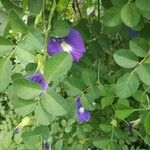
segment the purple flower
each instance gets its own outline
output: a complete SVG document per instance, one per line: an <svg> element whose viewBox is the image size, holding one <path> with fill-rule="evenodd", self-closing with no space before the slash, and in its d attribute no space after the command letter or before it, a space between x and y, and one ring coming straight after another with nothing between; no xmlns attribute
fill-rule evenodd
<svg viewBox="0 0 150 150"><path fill-rule="evenodd" d="M15 134L17 134L21 131L20 130L19 128L15 128L14 131Z"/></svg>
<svg viewBox="0 0 150 150"><path fill-rule="evenodd" d="M41 85L43 91L46 91L48 88L48 84L44 79L43 74L39 72L36 73L36 74L27 78L29 80L33 82L38 83Z"/></svg>
<svg viewBox="0 0 150 150"><path fill-rule="evenodd" d="M44 141L44 150L51 150L51 145L48 141Z"/></svg>
<svg viewBox="0 0 150 150"><path fill-rule="evenodd" d="M54 55L60 52L65 51L69 53L72 57L74 61L79 61L83 55L85 51L85 48L83 40L80 34L77 30L73 29L71 29L69 33L66 37L62 38L52 38L48 43L48 54L50 55Z"/></svg>
<svg viewBox="0 0 150 150"><path fill-rule="evenodd" d="M88 122L90 120L91 116L90 112L83 107L82 107L80 98L77 98L76 101L76 105L77 109L76 113L77 119L79 122Z"/></svg>
<svg viewBox="0 0 150 150"><path fill-rule="evenodd" d="M130 37L133 38L137 37L137 31L134 30L130 28L128 28L127 31L128 32Z"/></svg>

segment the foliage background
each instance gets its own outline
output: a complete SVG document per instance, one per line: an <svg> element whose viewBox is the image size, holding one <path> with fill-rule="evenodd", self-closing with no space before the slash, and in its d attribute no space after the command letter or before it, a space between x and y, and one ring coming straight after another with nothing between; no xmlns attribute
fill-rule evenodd
<svg viewBox="0 0 150 150"><path fill-rule="evenodd" d="M44 149L44 141L48 141L51 145L52 149L59 150L85 150L90 149L121 150L149 150L150 142L150 75L150 0L99 0L35 0L1 0L0 5L0 113L0 150L14 149L21 150L40 150ZM51 57L47 55L47 41L52 36L63 37L67 35L71 27L77 29L81 34L84 40L86 48L86 52L81 61L76 63L71 61L69 55L65 54L53 56ZM25 79L28 75L32 75L37 69L43 71L45 76L49 82L50 90L41 97L38 96L41 91L38 85L26 81ZM80 123L76 120L74 99L80 95L82 103L85 108L91 111L92 117L89 123ZM28 126L21 126L21 131L15 135L14 130L21 121L26 116L30 117L31 121ZM132 32L136 34L133 38Z"/></svg>

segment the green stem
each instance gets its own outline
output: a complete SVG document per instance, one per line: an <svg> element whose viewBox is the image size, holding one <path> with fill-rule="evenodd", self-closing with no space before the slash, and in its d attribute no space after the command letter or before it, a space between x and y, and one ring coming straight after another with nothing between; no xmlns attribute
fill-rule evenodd
<svg viewBox="0 0 150 150"><path fill-rule="evenodd" d="M97 0L98 6L98 22L100 22L100 0Z"/></svg>
<svg viewBox="0 0 150 150"><path fill-rule="evenodd" d="M49 15L47 28L45 22L44 5L43 8L43 19L44 25L43 23L44 27L44 33L45 37L44 50L44 56L43 63L44 65L46 60L47 54L47 42L49 31L51 28L51 23L55 8L56 8L56 0L53 0L53 2L50 14Z"/></svg>
<svg viewBox="0 0 150 150"><path fill-rule="evenodd" d="M43 28L44 32L43 30L44 34L46 32L46 28L45 17L45 12L44 14L45 6L45 0L44 0L43 5L42 11L43 11L42 15L43 19L43 26L44 30Z"/></svg>
<svg viewBox="0 0 150 150"><path fill-rule="evenodd" d="M99 78L100 74L100 58L98 61L98 84L100 84L100 76Z"/></svg>
<svg viewBox="0 0 150 150"><path fill-rule="evenodd" d="M143 62L144 64L144 62L150 55L150 53L149 53L139 62L131 73L132 75Z"/></svg>
<svg viewBox="0 0 150 150"><path fill-rule="evenodd" d="M146 94L147 104L148 102L148 108L150 106L149 102L150 102L149 96Z"/></svg>
<svg viewBox="0 0 150 150"><path fill-rule="evenodd" d="M10 59L14 53L15 52L15 48L10 54L7 59Z"/></svg>
<svg viewBox="0 0 150 150"><path fill-rule="evenodd" d="M143 111L150 110L150 108L143 108L139 109L134 109L134 111Z"/></svg>
<svg viewBox="0 0 150 150"><path fill-rule="evenodd" d="M56 6L56 0L53 0L52 8L50 14L49 14L48 27L47 28L46 33L48 36L48 33L51 28L51 23L52 19Z"/></svg>
<svg viewBox="0 0 150 150"><path fill-rule="evenodd" d="M111 141L113 141L114 133L114 127L112 127L111 136Z"/></svg>
<svg viewBox="0 0 150 150"><path fill-rule="evenodd" d="M144 138L137 130L133 129L136 134L145 142L145 139ZM146 143L149 147L150 145L149 143Z"/></svg>
<svg viewBox="0 0 150 150"><path fill-rule="evenodd" d="M150 87L149 87L142 93L141 100L142 101L145 94L146 96L146 94L150 89ZM148 101L148 105L149 107L149 103Z"/></svg>

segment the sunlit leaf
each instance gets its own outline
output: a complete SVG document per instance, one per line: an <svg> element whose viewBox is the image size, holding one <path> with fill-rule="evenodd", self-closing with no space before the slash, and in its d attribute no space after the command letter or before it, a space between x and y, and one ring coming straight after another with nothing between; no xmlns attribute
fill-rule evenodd
<svg viewBox="0 0 150 150"><path fill-rule="evenodd" d="M65 21L60 19L57 19L53 21L52 30L51 35L55 37L60 38L65 36L69 34L70 30L69 24Z"/></svg>
<svg viewBox="0 0 150 150"><path fill-rule="evenodd" d="M128 4L124 5L121 11L121 16L122 20L125 24L126 25L130 27L134 27L139 23L140 17L141 16L139 11L138 8L137 9L134 3L126 3Z"/></svg>
<svg viewBox="0 0 150 150"><path fill-rule="evenodd" d="M138 8L144 11L150 11L150 1L148 0L141 0L143 1L139 0L135 0L137 1L135 3Z"/></svg>
<svg viewBox="0 0 150 150"><path fill-rule="evenodd" d="M138 63L138 57L131 52L130 50L126 49L121 49L117 51L116 51L113 56L117 64L125 68L131 68L135 67Z"/></svg>
<svg viewBox="0 0 150 150"><path fill-rule="evenodd" d="M35 112L35 116L40 124L44 125L48 125L52 123L54 121L55 117L50 114L44 109L42 104L40 103L42 102L39 102L34 112Z"/></svg>
<svg viewBox="0 0 150 150"><path fill-rule="evenodd" d="M14 89L15 89L17 95L23 99L24 99L28 100L33 99L40 95L42 91L41 88L41 86L40 85L36 83L32 83L32 82L27 80L27 79L22 78L18 78L16 77L14 85Z"/></svg>
<svg viewBox="0 0 150 150"><path fill-rule="evenodd" d="M45 66L44 73L46 77L49 81L57 80L63 78L71 68L72 64L72 60L71 56L67 53L65 52L63 52L58 54L54 56L51 56L53 57L47 59Z"/></svg>
<svg viewBox="0 0 150 150"><path fill-rule="evenodd" d="M119 25L122 21L121 18L121 13L120 15L121 8L119 8L111 7L110 9L106 10L104 14L103 21L104 25L111 27Z"/></svg>
<svg viewBox="0 0 150 150"><path fill-rule="evenodd" d="M102 106L102 110L103 109L108 106L110 106L113 102L113 97L109 96L105 97L103 97L101 101Z"/></svg>
<svg viewBox="0 0 150 150"><path fill-rule="evenodd" d="M109 139L99 138L101 139L94 140L93 143L97 148L103 149L108 148L108 144L110 143L110 139Z"/></svg>
<svg viewBox="0 0 150 150"><path fill-rule="evenodd" d="M119 96L121 98L125 98L129 97L134 94L137 90L139 86L139 80L136 74L133 73L129 74L131 73L127 73L125 74L120 78L117 80L116 87L116 92L117 96Z"/></svg>
<svg viewBox="0 0 150 150"><path fill-rule="evenodd" d="M10 10L9 14L9 18L10 24L12 29L16 32L26 33L27 31L27 26L25 24L17 14L14 10Z"/></svg>
<svg viewBox="0 0 150 150"><path fill-rule="evenodd" d="M22 15L23 11L23 9L14 3L9 0L1 0L2 3L7 12L9 13L10 10L15 10L13 11L17 12L18 15Z"/></svg>
<svg viewBox="0 0 150 150"><path fill-rule="evenodd" d="M14 109L17 114L21 116L25 116L31 113L32 111L33 113L34 108L35 110L36 102L34 100L30 100L28 101L21 99L17 99L19 100L15 100L14 105Z"/></svg>
<svg viewBox="0 0 150 150"><path fill-rule="evenodd" d="M66 108L68 107L66 102L64 98L63 100L63 97L62 97L54 91L52 90L50 90L44 94L43 95L41 99L42 99L41 104L42 102L43 107L46 111L52 115L57 116L65 115L66 114L68 109Z"/></svg>
<svg viewBox="0 0 150 150"><path fill-rule="evenodd" d="M140 78L145 84L150 85L150 63L146 63L148 64L141 64L138 68L138 74Z"/></svg>
<svg viewBox="0 0 150 150"><path fill-rule="evenodd" d="M8 20L8 14L5 12L1 10L0 11L0 36L2 36L5 32L6 26L7 28Z"/></svg>
<svg viewBox="0 0 150 150"><path fill-rule="evenodd" d="M0 37L0 57L2 57L9 54L13 51L14 46L12 42L11 42L7 39L3 37Z"/></svg>
<svg viewBox="0 0 150 150"><path fill-rule="evenodd" d="M118 104L116 108L116 112L115 113L117 118L121 119L125 119L126 118L135 111L134 110L134 109L128 106L123 105L119 104Z"/></svg>
<svg viewBox="0 0 150 150"><path fill-rule="evenodd" d="M146 133L149 135L150 135L150 111L146 116L144 121L144 125Z"/></svg>
<svg viewBox="0 0 150 150"><path fill-rule="evenodd" d="M129 42L129 46L131 51L135 54L140 57L144 57L147 53L149 49L149 45L147 41L145 39L137 37L137 38L134 39Z"/></svg>
<svg viewBox="0 0 150 150"><path fill-rule="evenodd" d="M11 79L12 69L11 71L12 67L12 64L10 60L9 61L9 57L7 58L0 58L0 92L4 91L7 87L9 84L11 80Z"/></svg>
<svg viewBox="0 0 150 150"><path fill-rule="evenodd" d="M29 12L31 12L33 14L39 14L43 7L43 2L45 1L41 0L28 0L28 6Z"/></svg>

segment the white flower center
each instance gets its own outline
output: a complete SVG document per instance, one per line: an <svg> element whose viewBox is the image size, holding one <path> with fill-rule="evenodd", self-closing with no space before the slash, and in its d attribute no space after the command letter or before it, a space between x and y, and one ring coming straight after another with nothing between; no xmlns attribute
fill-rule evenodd
<svg viewBox="0 0 150 150"><path fill-rule="evenodd" d="M70 55L71 50L72 52L72 47L70 45L63 41L62 43L61 41L61 45L64 51L68 52Z"/></svg>
<svg viewBox="0 0 150 150"><path fill-rule="evenodd" d="M79 110L80 113L83 113L85 109L83 108L85 107L80 107Z"/></svg>

